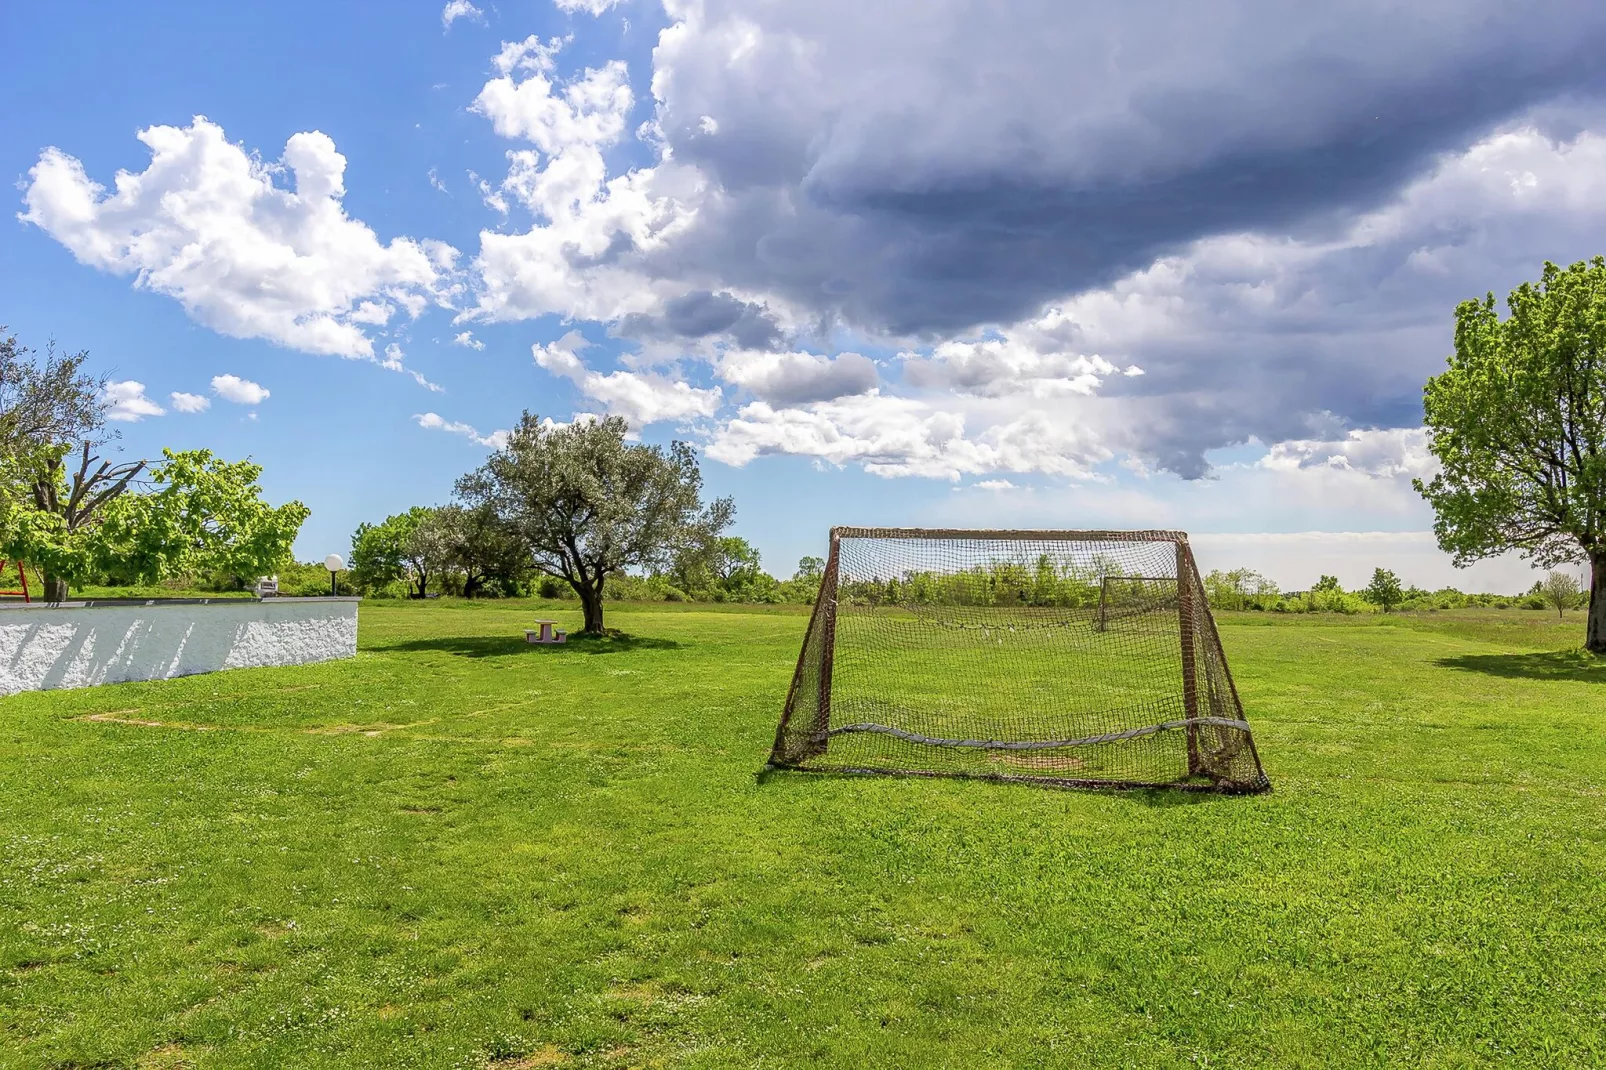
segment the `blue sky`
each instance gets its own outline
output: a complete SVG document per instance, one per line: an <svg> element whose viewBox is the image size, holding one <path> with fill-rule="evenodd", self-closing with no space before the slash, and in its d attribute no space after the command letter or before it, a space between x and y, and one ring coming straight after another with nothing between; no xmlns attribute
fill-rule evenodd
<svg viewBox="0 0 1606 1070"><path fill-rule="evenodd" d="M0 319L27 344L86 348L116 383L124 451L200 446L262 462L270 498L299 497L314 510L296 549L304 559L344 550L357 522L443 500L524 408L558 420L605 410L628 416L647 442L682 437L700 447L709 491L736 497L737 526L782 574L835 523L1178 527L1195 532L1205 564L1258 566L1291 587L1333 570L1354 584L1381 563L1422 584L1508 588L1528 580L1520 563L1493 563L1458 577L1431 545L1429 516L1408 483L1433 469L1418 426L1420 382L1442 366L1455 302L1535 276L1541 263L1606 252L1606 121L1596 63L1606 18L1596 4L1551 0L1518 17L1494 2L1335 3L1318 12L1272 2L986 5L609 0L465 4L49 4L10 9L1 93L0 169L14 179L13 216L0 226Z"/></svg>

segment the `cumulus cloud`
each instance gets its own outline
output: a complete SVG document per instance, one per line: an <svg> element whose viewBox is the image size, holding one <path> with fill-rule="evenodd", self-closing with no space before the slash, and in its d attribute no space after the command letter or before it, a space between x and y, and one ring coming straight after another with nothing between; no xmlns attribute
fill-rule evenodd
<svg viewBox="0 0 1606 1070"><path fill-rule="evenodd" d="M433 411L414 415L413 419L424 429L440 430L465 437L477 444L498 450L504 448L511 433L507 430L496 430L486 435L482 435L471 425L462 422L448 421Z"/></svg>
<svg viewBox="0 0 1606 1070"><path fill-rule="evenodd" d="M259 384L232 374L224 374L212 377L211 384L214 392L225 400L236 404L253 406L259 404L271 396L270 391Z"/></svg>
<svg viewBox="0 0 1606 1070"><path fill-rule="evenodd" d="M111 192L90 178L80 160L49 147L30 170L23 192L27 210L18 217L47 231L82 262L101 270L134 277L136 285L177 299L192 318L221 333L237 338L258 338L311 353L371 357L374 344L366 329L386 324L398 314L414 317L432 302L445 301L456 251L444 243L399 238L383 243L368 226L347 216L342 205L346 161L328 136L317 131L298 133L288 139L281 162L269 165L226 138L221 127L198 115L188 127L151 126L137 135L152 151L144 172L118 172Z"/></svg>
<svg viewBox="0 0 1606 1070"><path fill-rule="evenodd" d="M964 475L1000 472L1040 472L1077 478L1091 477L1096 466L1111 458L1111 453L1084 429L1032 412L968 435L965 413L939 408L920 400L874 393L796 408L777 408L765 402L752 402L716 431L706 451L711 458L739 467L763 455L787 454L814 457L834 465L859 464L870 473L885 476L919 476L955 480Z"/></svg>
<svg viewBox="0 0 1606 1070"><path fill-rule="evenodd" d="M532 351L536 364L550 373L572 382L585 397L600 404L608 413L624 417L634 428L662 421L712 416L719 408L722 394L719 388L699 389L679 380L624 370L603 374L588 368L578 353L591 344L578 332L570 332L553 343L532 345Z"/></svg>
<svg viewBox="0 0 1606 1070"><path fill-rule="evenodd" d="M476 22L484 22L483 11L467 0L449 0L442 10L441 17L443 29L448 30L457 19L466 19Z"/></svg>
<svg viewBox="0 0 1606 1070"><path fill-rule="evenodd" d="M1275 444L1258 463L1261 467L1279 471L1288 471L1318 467L1360 473L1385 479L1408 478L1431 479L1439 470L1439 464L1428 449L1427 434L1425 429L1391 429L1352 430L1341 439L1329 441L1307 440L1291 440Z"/></svg>
<svg viewBox="0 0 1606 1070"><path fill-rule="evenodd" d="M145 385L137 381L108 381L102 390L101 401L106 407L107 419L123 422L137 422L144 418L164 415L165 410L145 396Z"/></svg>
<svg viewBox="0 0 1606 1070"><path fill-rule="evenodd" d="M459 346L473 349L477 351L481 351L485 349L485 343L475 338L471 331L465 331L455 335L453 339L453 344Z"/></svg>
<svg viewBox="0 0 1606 1070"><path fill-rule="evenodd" d="M183 413L197 413L206 411L210 406L210 399L203 395L176 391L169 394L173 410Z"/></svg>

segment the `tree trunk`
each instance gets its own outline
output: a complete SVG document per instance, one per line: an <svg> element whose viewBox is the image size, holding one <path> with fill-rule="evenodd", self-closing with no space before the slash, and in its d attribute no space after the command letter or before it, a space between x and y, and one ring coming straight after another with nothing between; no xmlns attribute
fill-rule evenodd
<svg viewBox="0 0 1606 1070"><path fill-rule="evenodd" d="M584 619L584 632L594 634L601 634L603 630L603 603L601 585L600 582L595 589L585 584L578 585L577 590L582 604Z"/></svg>
<svg viewBox="0 0 1606 1070"><path fill-rule="evenodd" d="M58 603L68 601L68 584L64 578L44 573L41 577L41 587L40 600L49 603Z"/></svg>
<svg viewBox="0 0 1606 1070"><path fill-rule="evenodd" d="M1606 655L1606 553L1601 553L1591 558L1591 584L1585 648L1596 654Z"/></svg>

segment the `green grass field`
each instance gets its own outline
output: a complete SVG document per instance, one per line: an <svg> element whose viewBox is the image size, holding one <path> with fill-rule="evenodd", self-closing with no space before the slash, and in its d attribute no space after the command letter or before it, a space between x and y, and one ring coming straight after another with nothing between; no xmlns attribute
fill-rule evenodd
<svg viewBox="0 0 1606 1070"><path fill-rule="evenodd" d="M1379 618L1227 616L1221 630L1274 792L1252 797L1067 792L978 782L777 775L758 783L806 621L804 609L609 608L628 640L533 649L518 634L534 605L365 604L356 661L0 699L0 1067L897 1067L1598 1066L1606 1059L1606 667L1574 652L1582 622L1518 611Z"/></svg>

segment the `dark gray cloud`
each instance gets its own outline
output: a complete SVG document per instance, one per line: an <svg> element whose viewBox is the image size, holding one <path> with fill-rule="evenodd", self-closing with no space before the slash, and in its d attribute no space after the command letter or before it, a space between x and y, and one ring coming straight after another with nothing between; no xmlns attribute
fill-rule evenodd
<svg viewBox="0 0 1606 1070"><path fill-rule="evenodd" d="M633 314L622 318L615 333L633 339L667 341L718 336L741 348L766 350L778 348L782 340L782 334L770 313L763 305L739 300L728 293L713 293L703 289L667 301L662 315Z"/></svg>
<svg viewBox="0 0 1606 1070"><path fill-rule="evenodd" d="M1588 0L1543 0L1521 7L1493 0L1342 0L1322 5L1236 0L1204 5L1178 0L1117 5L1025 0L1007 4L863 3L829 0L754 6L714 0L657 54L660 124L676 156L715 177L726 195L669 254L866 328L931 335L1028 316L1046 300L1108 282L1193 239L1221 232L1318 226L1385 198L1444 151L1459 149L1501 120L1563 95L1601 92L1606 5Z"/></svg>
<svg viewBox="0 0 1606 1070"><path fill-rule="evenodd" d="M720 376L724 381L741 387L759 399L778 405L791 406L865 394L877 386L878 374L874 362L860 354L849 352L830 357L801 352L779 353L743 353L727 353L721 360Z"/></svg>

